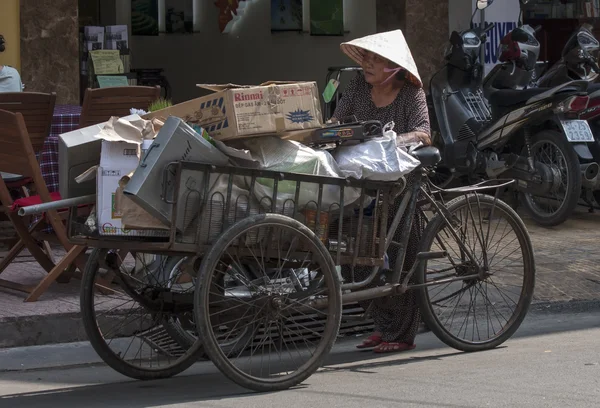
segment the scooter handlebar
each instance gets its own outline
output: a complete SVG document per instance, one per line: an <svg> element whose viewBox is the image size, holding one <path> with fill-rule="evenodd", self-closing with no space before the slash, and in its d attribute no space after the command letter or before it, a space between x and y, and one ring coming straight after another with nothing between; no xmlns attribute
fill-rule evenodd
<svg viewBox="0 0 600 408"><path fill-rule="evenodd" d="M494 28L496 24L494 23L492 23L486 27L483 31L482 35L485 35Z"/></svg>

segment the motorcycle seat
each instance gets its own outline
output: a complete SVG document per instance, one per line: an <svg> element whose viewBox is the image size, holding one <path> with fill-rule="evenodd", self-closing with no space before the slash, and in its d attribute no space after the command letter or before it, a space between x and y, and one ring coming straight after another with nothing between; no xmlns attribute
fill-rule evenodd
<svg viewBox="0 0 600 408"><path fill-rule="evenodd" d="M517 105L521 105L531 98L549 90L551 88L530 88L528 89L522 90L504 89L498 90L492 93L489 98L489 102L492 106L505 107L511 107Z"/></svg>
<svg viewBox="0 0 600 408"><path fill-rule="evenodd" d="M418 159L423 167L431 167L437 165L441 160L441 156L440 151L436 147L430 146L425 146L427 147L422 147L415 150L412 153L413 156Z"/></svg>

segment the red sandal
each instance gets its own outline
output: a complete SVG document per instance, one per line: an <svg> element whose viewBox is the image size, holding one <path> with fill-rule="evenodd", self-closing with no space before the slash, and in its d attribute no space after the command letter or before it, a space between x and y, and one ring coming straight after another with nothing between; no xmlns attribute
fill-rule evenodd
<svg viewBox="0 0 600 408"><path fill-rule="evenodd" d="M371 335L360 344L355 347L359 349L364 349L371 348L379 346L382 342L382 340L381 336L377 335Z"/></svg>
<svg viewBox="0 0 600 408"><path fill-rule="evenodd" d="M376 353L387 353L402 352L412 350L416 348L415 344L402 343L390 342L381 342L372 350Z"/></svg>

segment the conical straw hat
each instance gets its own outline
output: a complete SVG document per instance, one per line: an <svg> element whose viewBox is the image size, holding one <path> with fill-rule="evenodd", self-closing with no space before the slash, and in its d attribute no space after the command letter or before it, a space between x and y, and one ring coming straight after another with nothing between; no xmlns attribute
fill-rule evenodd
<svg viewBox="0 0 600 408"><path fill-rule="evenodd" d="M416 65L407 43L401 30L395 30L367 36L344 43L340 46L342 51L360 65L362 66L364 50L370 51L381 56L398 65L408 71L408 79L416 85L422 87L423 85Z"/></svg>

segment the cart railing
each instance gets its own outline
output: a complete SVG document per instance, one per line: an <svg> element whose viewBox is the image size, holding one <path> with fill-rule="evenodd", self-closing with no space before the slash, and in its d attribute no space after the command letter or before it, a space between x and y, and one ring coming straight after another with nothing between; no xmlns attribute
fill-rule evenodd
<svg viewBox="0 0 600 408"><path fill-rule="evenodd" d="M112 236L103 234L86 213L78 214L76 206L77 202L68 203L73 208L69 223L69 236L73 243L92 247L119 248L142 251L150 250L200 254L204 253L226 229L240 220L256 214L276 213L288 216L301 222L314 232L332 254L337 265L358 265L383 266L389 205L404 189L406 184L403 178L395 182L364 180L228 166L216 166L209 164L193 162L174 162L165 167L162 192L157 192L157 201L169 207L169 238L149 230L126 236ZM271 238L273 246L292 245L282 237L251 236L239 244L239 250L243 250L245 244ZM153 204L136 202L151 213ZM297 257L301 254L303 248L298 248ZM137 197L128 196L135 202Z"/></svg>

